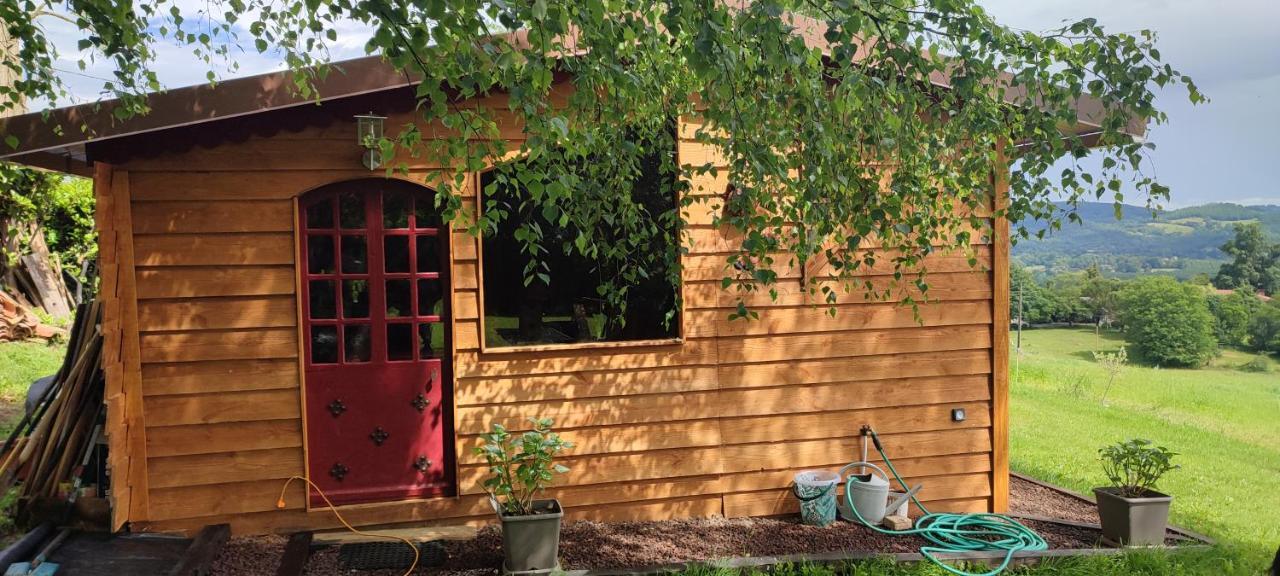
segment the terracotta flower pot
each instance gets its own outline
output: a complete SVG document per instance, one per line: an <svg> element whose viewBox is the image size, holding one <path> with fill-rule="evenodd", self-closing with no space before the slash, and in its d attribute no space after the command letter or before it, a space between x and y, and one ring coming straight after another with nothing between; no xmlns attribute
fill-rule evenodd
<svg viewBox="0 0 1280 576"><path fill-rule="evenodd" d="M1120 495L1120 489L1113 487L1094 488L1094 491L1104 539L1113 544L1128 546L1156 546L1164 543L1166 529L1172 497L1155 491L1149 491L1141 497L1129 498Z"/></svg>
<svg viewBox="0 0 1280 576"><path fill-rule="evenodd" d="M533 514L516 516L504 514L494 502L502 526L503 546L505 556L503 574L548 574L559 568L558 551L561 523L563 516L562 508L556 499L533 501Z"/></svg>

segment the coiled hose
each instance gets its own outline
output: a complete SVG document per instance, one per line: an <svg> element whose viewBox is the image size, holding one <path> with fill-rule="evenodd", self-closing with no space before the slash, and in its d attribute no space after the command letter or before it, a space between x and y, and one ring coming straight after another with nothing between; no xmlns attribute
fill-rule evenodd
<svg viewBox="0 0 1280 576"><path fill-rule="evenodd" d="M1015 553L1022 551L1039 551L1048 549L1048 543L1036 532L1006 515L989 513L956 514L952 513L932 513L911 493L910 498L924 514L917 520L914 528L905 530L890 530L868 523L852 504L853 496L850 486L852 482L845 482L845 501L859 521L872 530L889 535L918 535L933 544L921 547L920 551L923 556L949 573L959 576L994 576L1004 571L1010 563ZM961 553L977 551L1004 551L1004 560L995 569L985 572L966 572L942 562L935 554ZM876 433L868 427L874 446L894 478L905 488L905 483L886 454Z"/></svg>

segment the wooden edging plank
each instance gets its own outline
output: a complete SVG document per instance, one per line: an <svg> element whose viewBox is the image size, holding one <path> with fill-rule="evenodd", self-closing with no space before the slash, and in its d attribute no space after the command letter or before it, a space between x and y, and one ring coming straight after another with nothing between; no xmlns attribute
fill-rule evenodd
<svg viewBox="0 0 1280 576"><path fill-rule="evenodd" d="M206 576L210 573L213 562L230 538L231 532L229 523L228 524L207 525L201 529L186 551L181 562L170 572L170 576Z"/></svg>
<svg viewBox="0 0 1280 576"><path fill-rule="evenodd" d="M299 576L303 574L311 554L311 548L313 533L308 531L295 533L291 535L286 545L276 572L276 576Z"/></svg>
<svg viewBox="0 0 1280 576"><path fill-rule="evenodd" d="M416 542L425 542L439 540L463 541L476 537L478 530L476 526L460 525L444 526L410 526L395 528L362 530L363 534L340 530L328 531L315 534L314 541L317 545L338 545L369 542L394 542L401 538Z"/></svg>

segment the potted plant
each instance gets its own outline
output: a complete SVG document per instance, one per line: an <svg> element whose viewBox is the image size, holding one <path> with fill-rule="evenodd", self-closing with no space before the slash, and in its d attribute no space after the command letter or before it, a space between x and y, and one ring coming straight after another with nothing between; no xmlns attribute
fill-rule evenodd
<svg viewBox="0 0 1280 576"><path fill-rule="evenodd" d="M501 522L505 557L502 573L549 573L558 568L558 551L560 528L563 513L560 503L554 499L535 499L552 481L555 474L567 472L569 468L552 462L556 454L573 446L551 431L552 419L529 419L534 428L521 434L513 434L500 424L494 424L491 432L481 435L483 444L475 449L476 454L484 457L490 468L490 476L482 483Z"/></svg>
<svg viewBox="0 0 1280 576"><path fill-rule="evenodd" d="M1156 484L1166 472L1179 468L1171 462L1176 454L1145 439L1132 439L1099 449L1104 471L1112 485L1094 489L1104 539L1113 544L1132 546L1163 545L1172 497L1155 490Z"/></svg>

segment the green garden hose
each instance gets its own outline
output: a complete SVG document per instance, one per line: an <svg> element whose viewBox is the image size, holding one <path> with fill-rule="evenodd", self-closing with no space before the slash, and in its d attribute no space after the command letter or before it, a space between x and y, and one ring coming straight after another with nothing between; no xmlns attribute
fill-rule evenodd
<svg viewBox="0 0 1280 576"><path fill-rule="evenodd" d="M867 522L852 504L853 496L850 486L853 482L845 482L846 502L859 521L872 530L889 535L918 535L933 544L919 549L922 555L948 572L960 576L994 576L1004 571L1010 563L1014 554L1020 551L1039 551L1047 549L1047 542L1034 531L1006 515L989 513L954 514L950 513L932 513L911 493L910 498L925 515L918 519L914 528L906 530L888 530ZM994 570L978 573L966 572L942 562L935 554L971 552L977 551L1004 551L1004 560ZM868 428L876 449L894 478L905 488L905 483L884 451L876 433Z"/></svg>

